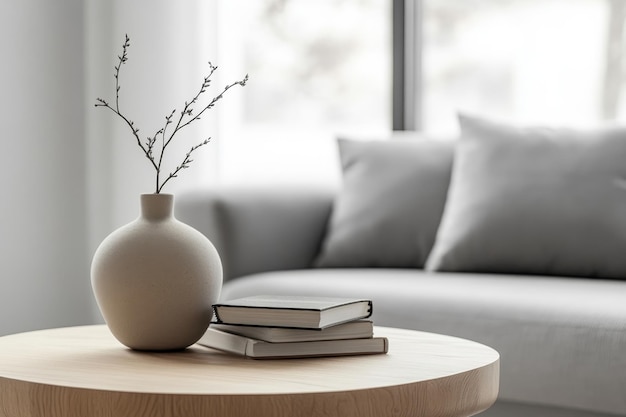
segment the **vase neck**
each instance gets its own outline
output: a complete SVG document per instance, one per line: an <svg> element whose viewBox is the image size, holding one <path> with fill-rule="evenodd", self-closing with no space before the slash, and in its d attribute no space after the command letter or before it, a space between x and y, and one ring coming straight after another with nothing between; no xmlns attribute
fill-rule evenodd
<svg viewBox="0 0 626 417"><path fill-rule="evenodd" d="M172 194L142 194L140 199L141 209L141 217L145 219L145 220L154 221L162 220L173 217L173 201L174 199Z"/></svg>

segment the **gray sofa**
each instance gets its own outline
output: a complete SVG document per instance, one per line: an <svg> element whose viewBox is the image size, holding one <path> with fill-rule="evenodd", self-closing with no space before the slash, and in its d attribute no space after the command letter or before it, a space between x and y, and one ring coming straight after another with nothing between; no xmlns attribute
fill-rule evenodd
<svg viewBox="0 0 626 417"><path fill-rule="evenodd" d="M626 227L609 228L603 223L597 225L573 209L545 223L538 219L539 229L532 233L547 233L546 241L557 249L542 246L543 239L532 245L524 245L525 232L534 227L523 220L525 213L537 217L539 212L513 205L508 207L522 231L500 225L486 236L482 232L490 228L470 213L488 213L487 219L497 223L502 217L496 207L476 205L476 196L455 188L462 181L476 180L476 167L461 173L453 172L467 162L455 142L437 158L425 157L429 165L435 159L442 176L418 174L430 182L425 189L413 190L427 197L393 207L397 199L376 198L377 203L392 211L391 220L404 222L406 205L417 204L410 209L434 225L415 225L428 232L417 239L413 230L408 241L400 242L385 233L403 234L405 230L396 227L376 209L374 214L360 210L357 217L370 217L360 226L354 224L354 206L359 204L359 195L372 195L382 190L367 177L364 191L351 171L356 165L353 150L341 149L345 184L339 189L288 188L262 189L226 188L177 196L176 217L201 231L212 240L221 256L226 276L221 299L264 293L357 296L374 300L374 324L449 334L481 342L497 349L501 356L501 382L498 402L483 416L592 417L626 415L626 281L618 277L623 261L603 260L599 266L597 256L615 256L612 246L597 251L595 239L613 246ZM569 233L580 225L576 238L594 244L580 254ZM473 212L448 205L461 195L465 201L474 199ZM419 262L396 257L409 245L414 253L424 251ZM396 249L387 256L368 263L366 254L373 248L378 255L390 247ZM615 222L614 218L593 213L606 202L595 197L592 212L601 222ZM470 230L469 246L458 248L458 231ZM524 198L533 198L533 207L551 207L556 196L548 198L546 206L530 192ZM562 231L561 217L575 216L576 223ZM455 212L463 213L465 223L455 224ZM511 240L517 257L511 257L506 247ZM477 143L461 137L473 153ZM549 240L557 233L567 240L560 243ZM338 258L324 255L331 249L342 253ZM607 176L606 159L602 159L602 175ZM580 182L598 188L597 183L576 178ZM564 262L561 251L571 255L571 262ZM361 159L363 148L370 145L356 145ZM593 227L606 231L595 237ZM380 160L380 148L371 153ZM428 189L435 182L441 190ZM346 200L354 186L357 192ZM626 255L626 245L617 248ZM561 197L572 205L565 192ZM511 170L510 160L503 168ZM499 189L496 183L487 190ZM475 229L467 223L482 225ZM515 196L505 196L508 203ZM583 262L593 265L588 270ZM420 206L426 199L428 207Z"/></svg>

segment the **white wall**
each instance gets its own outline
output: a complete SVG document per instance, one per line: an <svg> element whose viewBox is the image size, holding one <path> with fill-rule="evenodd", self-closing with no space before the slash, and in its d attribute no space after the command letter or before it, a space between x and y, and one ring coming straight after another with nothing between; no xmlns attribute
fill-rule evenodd
<svg viewBox="0 0 626 417"><path fill-rule="evenodd" d="M0 82L3 88L0 103L0 174L2 195L0 206L0 334L57 326L86 323L93 321L89 280L89 264L86 241L85 131L83 97L83 5L81 0L50 1L46 0L3 1L0 7Z"/></svg>
<svg viewBox="0 0 626 417"><path fill-rule="evenodd" d="M152 134L164 122L164 116L193 96L202 81L207 62L216 56L210 36L212 3L201 0L132 0L21 0L0 2L0 82L2 86L0 102L0 178L2 182L0 208L0 335L42 328L101 322L91 294L89 270L92 254L103 238L117 227L134 219L138 213L139 194L153 192L153 174L126 128L111 113L93 107L96 97L114 98L113 69L126 32L132 37L128 63L124 68L121 96L127 113L141 126L142 135ZM212 144L196 160L195 165L164 191L174 193L205 182L212 174L217 147ZM208 118L192 128L174 151L185 152L192 142L214 134L210 130L212 119Z"/></svg>

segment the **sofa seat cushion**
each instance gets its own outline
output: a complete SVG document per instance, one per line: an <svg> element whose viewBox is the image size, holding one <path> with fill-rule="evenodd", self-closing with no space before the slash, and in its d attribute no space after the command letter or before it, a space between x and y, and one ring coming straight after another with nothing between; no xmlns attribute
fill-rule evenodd
<svg viewBox="0 0 626 417"><path fill-rule="evenodd" d="M405 328L449 334L481 342L498 350L501 356L501 381L500 398L511 401L577 408L626 415L626 281L556 277L447 273L435 274L413 269L371 269L319 269L263 273L239 278L225 283L221 300L255 294L301 294L366 297L372 299L374 304L373 320L376 325Z"/></svg>

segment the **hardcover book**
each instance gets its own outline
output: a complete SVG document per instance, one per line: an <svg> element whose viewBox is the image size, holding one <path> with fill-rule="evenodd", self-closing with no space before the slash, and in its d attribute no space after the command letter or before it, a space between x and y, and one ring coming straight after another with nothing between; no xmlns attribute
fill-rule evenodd
<svg viewBox="0 0 626 417"><path fill-rule="evenodd" d="M252 326L220 324L217 323L211 324L211 328L232 333L251 338L276 343L328 340L366 338L373 338L373 325L372 321L366 320L357 320L325 328L320 330L308 329Z"/></svg>
<svg viewBox="0 0 626 417"><path fill-rule="evenodd" d="M210 327L197 343L203 346L255 359L299 358L314 357L337 356L375 354L388 353L388 338L380 337L357 339L278 343L272 343L258 340L222 331Z"/></svg>
<svg viewBox="0 0 626 417"><path fill-rule="evenodd" d="M306 328L313 329L320 329L346 322L370 317L372 313L372 300L349 298L297 296L261 295L236 299L213 305L216 320L218 323L260 326Z"/></svg>

